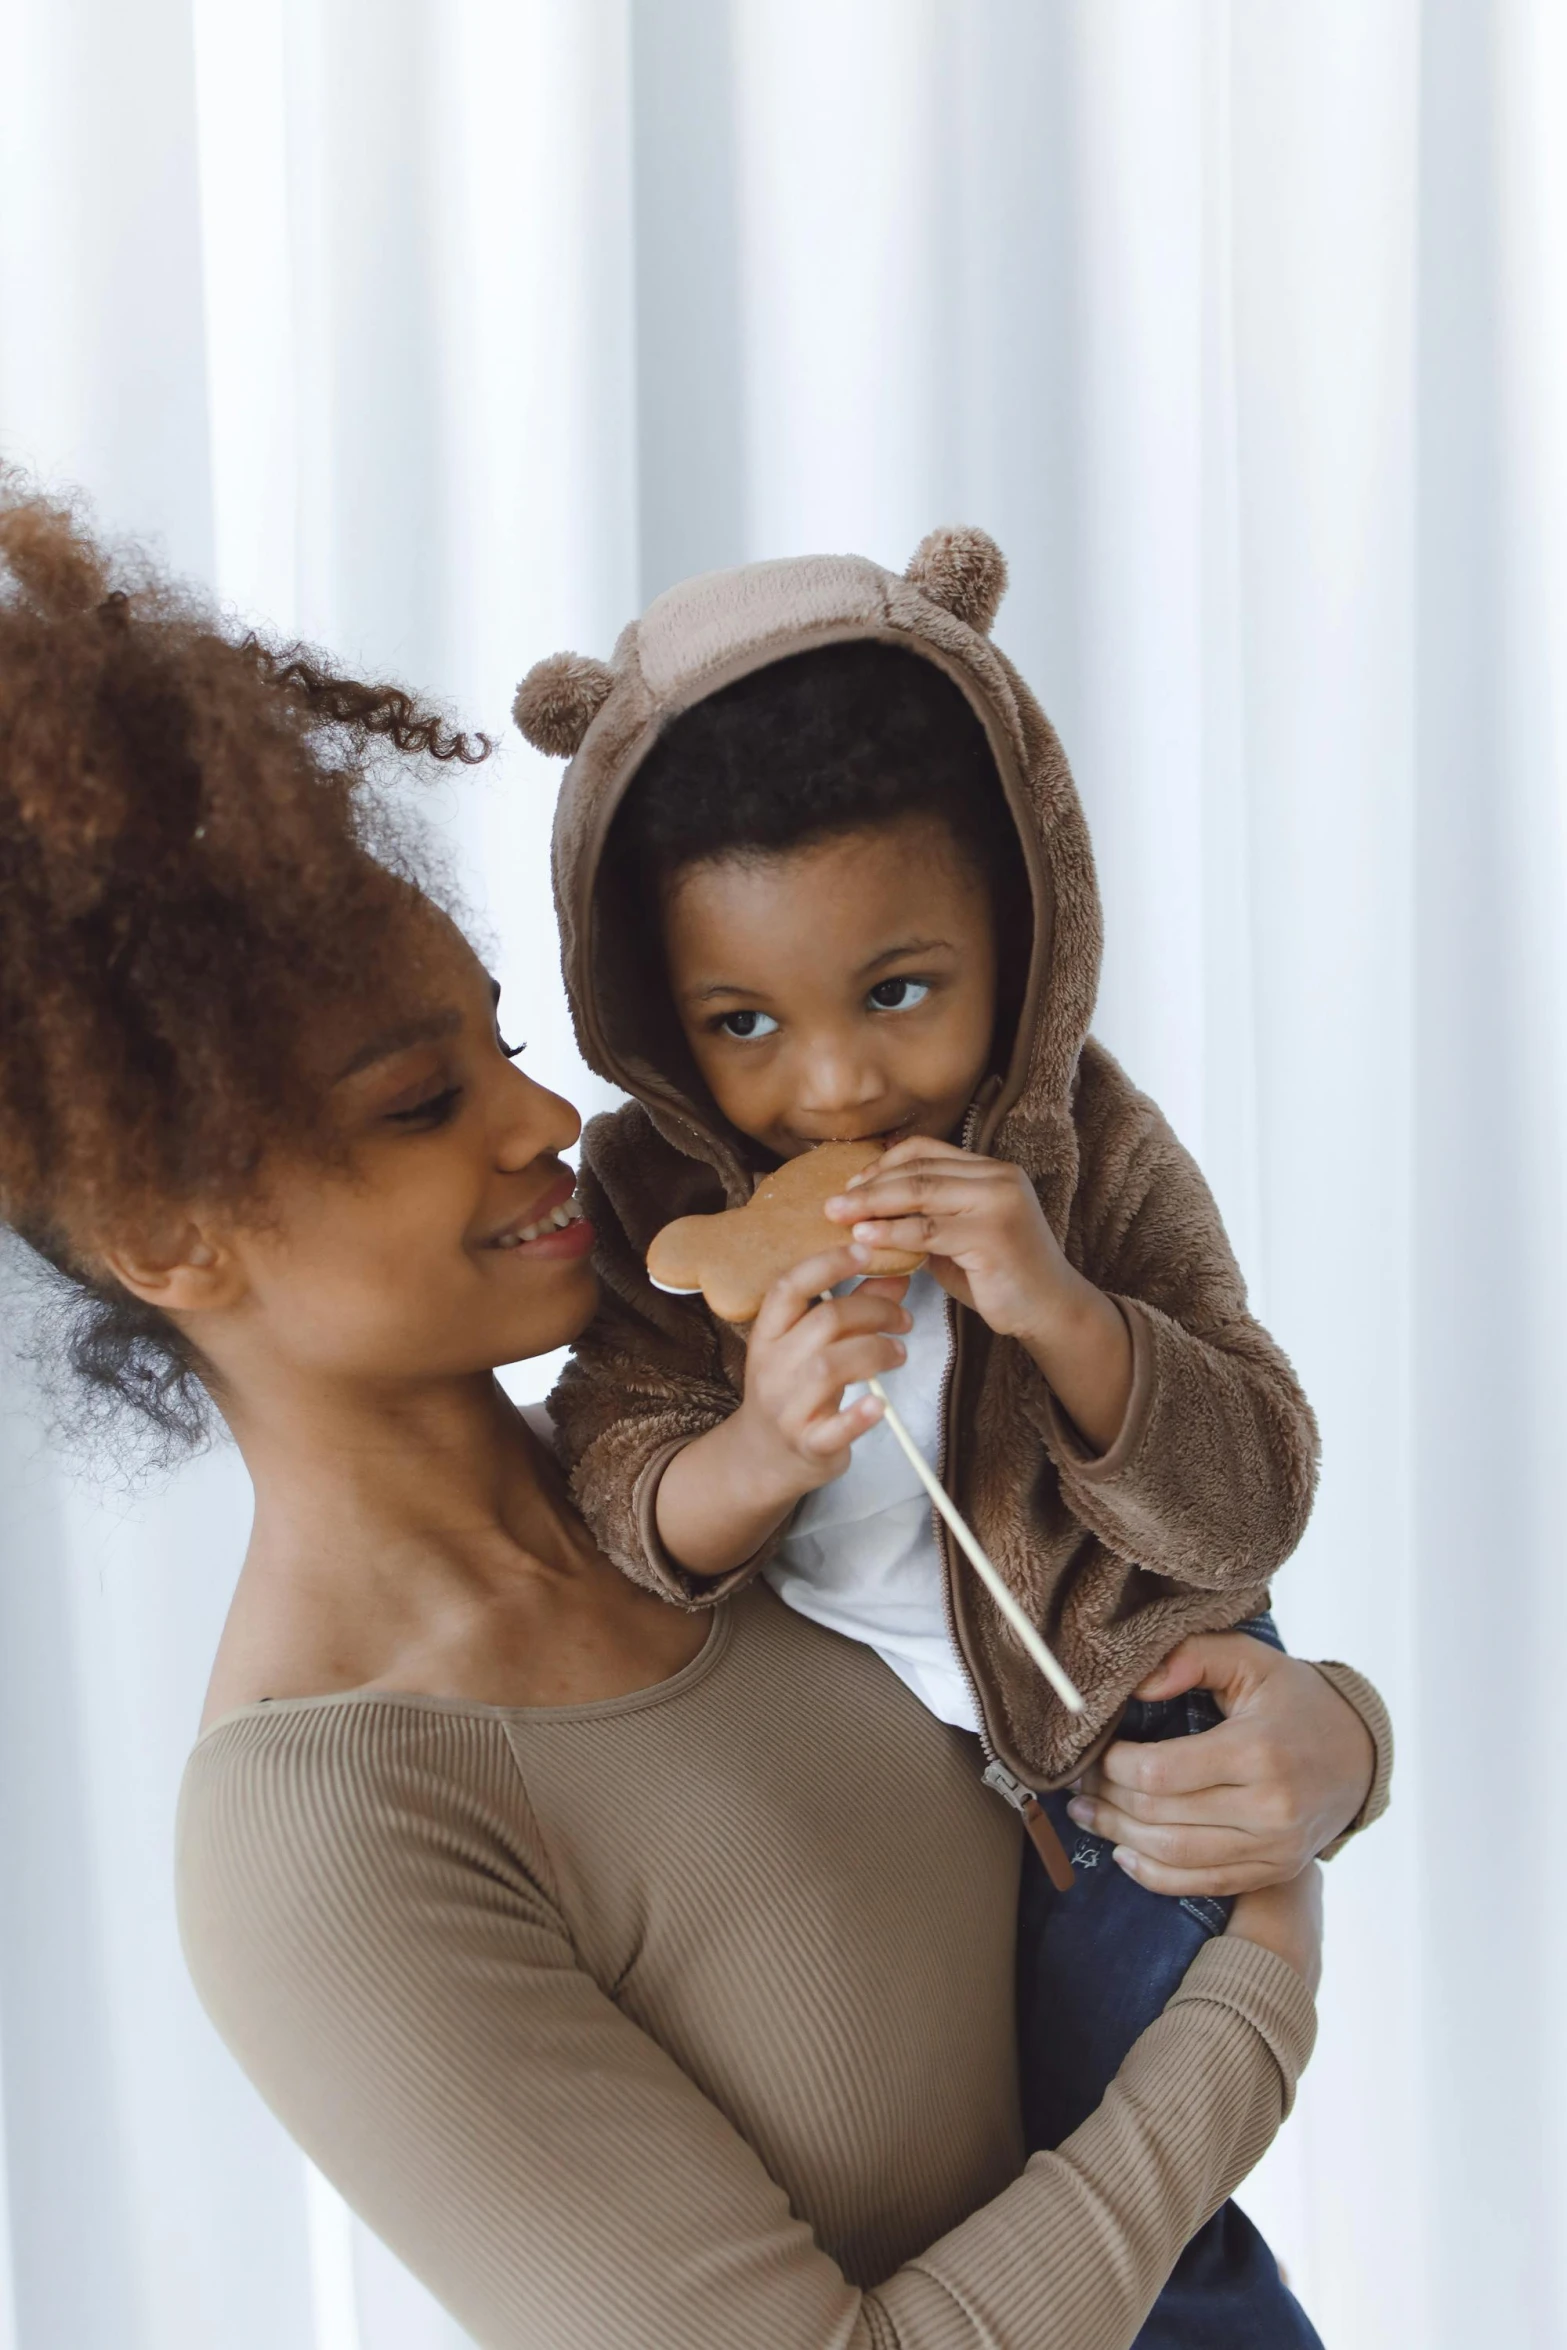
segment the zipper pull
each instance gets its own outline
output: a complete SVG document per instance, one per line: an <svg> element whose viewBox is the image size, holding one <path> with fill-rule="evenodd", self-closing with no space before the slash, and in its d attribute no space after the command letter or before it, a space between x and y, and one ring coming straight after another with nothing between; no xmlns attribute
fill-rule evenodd
<svg viewBox="0 0 1567 2350"><path fill-rule="evenodd" d="M1052 1822L1032 1791L1026 1787L998 1760L991 1760L983 1774L983 1781L1019 1812L1052 1885L1060 1892L1070 1891L1075 1880L1073 1869Z"/></svg>

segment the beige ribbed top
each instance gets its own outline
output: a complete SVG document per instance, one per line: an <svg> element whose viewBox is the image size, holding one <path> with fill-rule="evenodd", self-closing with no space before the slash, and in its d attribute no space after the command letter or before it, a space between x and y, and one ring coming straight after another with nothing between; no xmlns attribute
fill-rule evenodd
<svg viewBox="0 0 1567 2350"><path fill-rule="evenodd" d="M679 1675L628 1699L548 1711L369 1693L248 1706L212 1727L192 1754L182 1799L178 1870L183 1939L198 1988L226 2040L283 2122L354 2206L487 2350L1126 2350L1183 2243L1254 2163L1276 2130L1313 2039L1313 2005L1298 1975L1255 1945L1224 1939L1203 1950L1176 2001L1139 2043L1099 2112L1058 2152L1021 2165L1011 1980L1019 1844L1013 1815L979 1784L977 1742L936 1722L869 1651L820 1630L755 1588L719 1612L706 1648Z"/></svg>

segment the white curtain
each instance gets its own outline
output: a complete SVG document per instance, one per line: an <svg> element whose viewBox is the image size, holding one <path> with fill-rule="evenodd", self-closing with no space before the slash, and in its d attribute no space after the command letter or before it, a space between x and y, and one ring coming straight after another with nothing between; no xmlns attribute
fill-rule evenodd
<svg viewBox="0 0 1567 2350"><path fill-rule="evenodd" d="M0 444L250 612L443 695L498 734L521 669L559 645L600 653L642 600L691 570L810 548L857 548L899 565L934 521L986 524L1013 564L998 633L1056 716L1090 807L1109 913L1101 1029L1208 1169L1266 1317L1298 1360L1323 1422L1327 1466L1313 1530L1278 1590L1291 1645L1360 1662L1394 1702L1403 1744L1391 1820L1333 1867L1322 2041L1294 2120L1246 2193L1333 2350L1567 2340L1567 2028L1552 1956L1567 1944L1554 1726L1567 1608L1553 1470L1563 1457L1563 1122L1567 1101L1567 140L1567 10L1550 0L246 0L0 0ZM151 1494L89 1484L45 1439L15 1370L0 1431L0 2343L47 2350L456 2350L457 2332L305 2169L215 2040L182 1979L169 1898L174 1790L247 1526L243 1475L219 1452ZM592 1105L558 997L544 857L553 772L512 740L487 772L445 788L439 804L540 1072Z"/></svg>

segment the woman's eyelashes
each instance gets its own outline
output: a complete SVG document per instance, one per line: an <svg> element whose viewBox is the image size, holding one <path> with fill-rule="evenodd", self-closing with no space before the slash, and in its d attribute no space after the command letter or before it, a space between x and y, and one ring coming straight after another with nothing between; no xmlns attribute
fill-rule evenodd
<svg viewBox="0 0 1567 2350"><path fill-rule="evenodd" d="M465 1087L455 1080L436 1086L418 1102L383 1113L387 1122L424 1133L446 1125L455 1114L464 1096ZM497 1050L508 1061L515 1061L526 1049L525 1043L509 1044L497 1030L495 1040Z"/></svg>
<svg viewBox="0 0 1567 2350"><path fill-rule="evenodd" d="M745 1009L723 1015L717 1024L720 1033L741 1041L752 1040L775 1033L780 1025L772 1015L753 1009Z"/></svg>
<svg viewBox="0 0 1567 2350"><path fill-rule="evenodd" d="M433 1093L417 1104L387 1114L388 1122L422 1131L430 1131L449 1122L462 1098L462 1087L452 1083Z"/></svg>

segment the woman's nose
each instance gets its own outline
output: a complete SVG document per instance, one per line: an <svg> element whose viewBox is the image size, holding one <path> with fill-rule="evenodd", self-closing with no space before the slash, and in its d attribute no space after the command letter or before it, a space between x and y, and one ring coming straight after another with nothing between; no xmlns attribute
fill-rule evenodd
<svg viewBox="0 0 1567 2350"><path fill-rule="evenodd" d="M505 1094L506 1106L497 1146L497 1162L508 1171L518 1171L545 1153L569 1150L579 1139L582 1121L577 1111L568 1101L534 1081L513 1065Z"/></svg>

